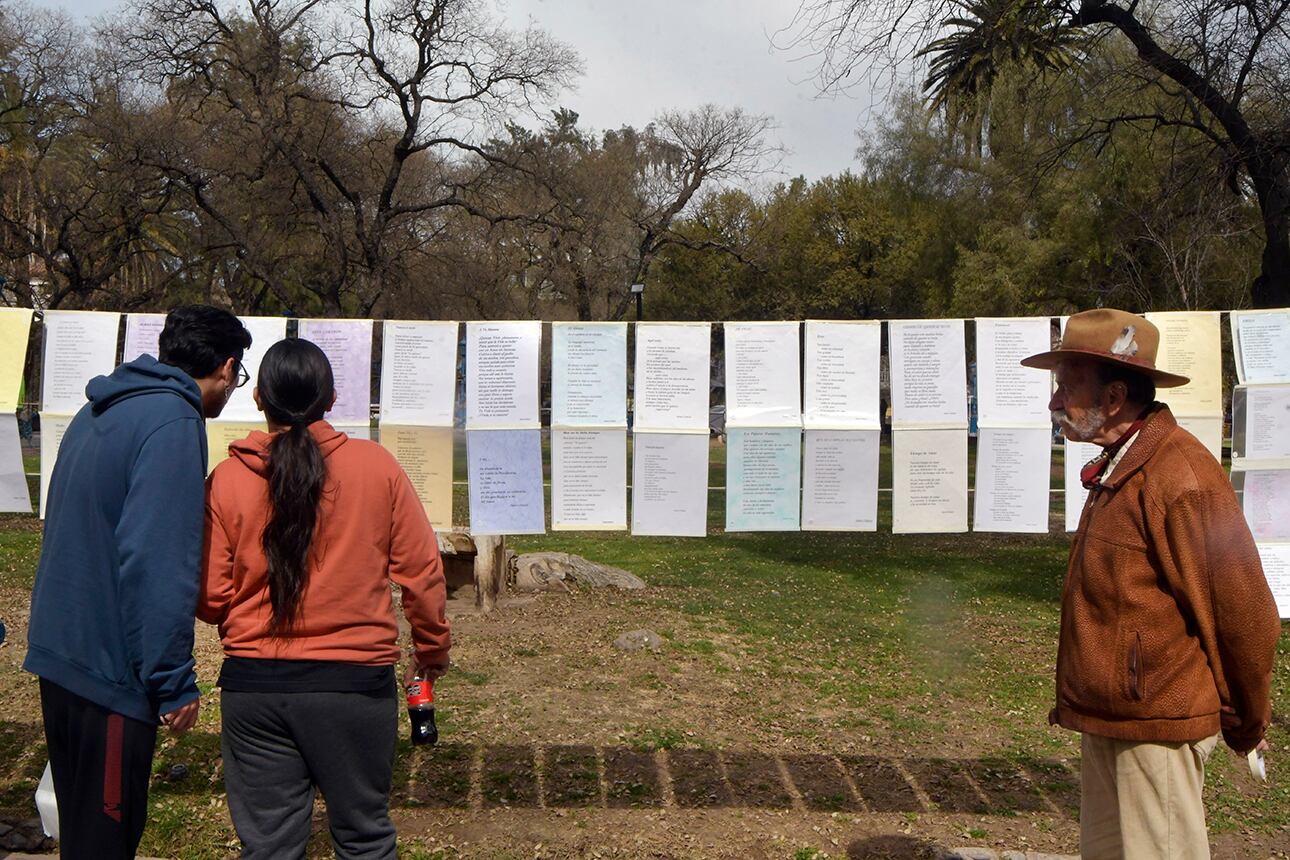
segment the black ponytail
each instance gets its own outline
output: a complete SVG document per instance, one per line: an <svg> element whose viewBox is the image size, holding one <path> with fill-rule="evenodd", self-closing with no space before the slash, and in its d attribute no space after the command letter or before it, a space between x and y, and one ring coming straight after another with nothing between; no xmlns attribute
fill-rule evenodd
<svg viewBox="0 0 1290 860"><path fill-rule="evenodd" d="M299 619L303 594L308 582L308 559L315 531L326 472L323 455L308 426L321 419L331 404L334 386L331 367L324 353L311 341L295 339L279 341L267 351L261 363L257 383L260 401L268 419L288 428L277 435L271 443L268 456L270 515L261 539L267 562L271 609L270 634L275 637L287 637Z"/></svg>

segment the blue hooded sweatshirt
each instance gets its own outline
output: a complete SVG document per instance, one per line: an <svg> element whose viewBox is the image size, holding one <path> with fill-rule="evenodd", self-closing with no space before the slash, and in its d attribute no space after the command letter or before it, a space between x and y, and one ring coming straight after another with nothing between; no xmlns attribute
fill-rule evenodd
<svg viewBox="0 0 1290 860"><path fill-rule="evenodd" d="M199 584L204 521L204 483L207 455L200 388L186 373L146 355L90 381L86 390L89 401L72 420L62 441L49 487L42 552L35 580L25 669L113 712L147 722L198 698L193 654L194 614Z"/></svg>

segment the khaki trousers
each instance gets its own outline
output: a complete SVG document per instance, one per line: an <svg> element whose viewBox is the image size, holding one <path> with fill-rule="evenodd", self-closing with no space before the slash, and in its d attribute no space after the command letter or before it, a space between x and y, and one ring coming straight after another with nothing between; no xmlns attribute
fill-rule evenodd
<svg viewBox="0 0 1290 860"><path fill-rule="evenodd" d="M1122 741L1089 734L1082 734L1080 844L1082 860L1138 860L1145 857L1178 860L1205 860L1210 857L1202 798L1205 763L1217 744L1218 735L1196 742L1172 744Z"/></svg>

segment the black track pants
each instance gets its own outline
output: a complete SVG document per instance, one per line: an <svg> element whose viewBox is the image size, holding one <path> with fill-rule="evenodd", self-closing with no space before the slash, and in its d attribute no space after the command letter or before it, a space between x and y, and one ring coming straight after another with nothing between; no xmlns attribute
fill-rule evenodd
<svg viewBox="0 0 1290 860"><path fill-rule="evenodd" d="M114 713L42 678L40 682L42 713L59 813L60 833L59 849L62 860L127 860L134 857L146 823L149 781L158 726Z"/></svg>

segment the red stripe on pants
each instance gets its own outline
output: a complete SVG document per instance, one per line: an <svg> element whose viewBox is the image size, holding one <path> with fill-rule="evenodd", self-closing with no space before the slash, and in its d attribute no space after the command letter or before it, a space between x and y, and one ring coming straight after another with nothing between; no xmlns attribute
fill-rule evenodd
<svg viewBox="0 0 1290 860"><path fill-rule="evenodd" d="M107 716L106 745L104 763L103 796L103 812L119 823L122 819L121 804L122 764L123 748L124 716L114 713Z"/></svg>

